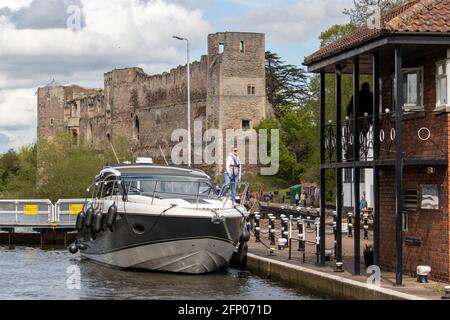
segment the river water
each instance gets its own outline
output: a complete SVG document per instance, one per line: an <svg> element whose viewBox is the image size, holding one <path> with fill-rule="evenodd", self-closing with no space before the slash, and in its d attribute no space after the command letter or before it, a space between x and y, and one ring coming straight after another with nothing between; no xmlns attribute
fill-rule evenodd
<svg viewBox="0 0 450 320"><path fill-rule="evenodd" d="M0 299L44 299L48 300L61 299L187 299L252 300L302 300L319 298L297 288L260 278L246 271L231 268L216 273L205 275L177 275L173 274L116 270L96 264L77 255L73 255L62 249L46 249L27 247L10 247L0 246Z"/></svg>

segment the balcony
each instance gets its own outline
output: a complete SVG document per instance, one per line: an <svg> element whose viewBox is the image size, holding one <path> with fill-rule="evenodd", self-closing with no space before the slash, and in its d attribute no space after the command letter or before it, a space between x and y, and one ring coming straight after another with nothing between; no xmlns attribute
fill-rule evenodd
<svg viewBox="0 0 450 320"><path fill-rule="evenodd" d="M375 117L366 114L362 117L356 118L356 126L354 127L353 120L347 117L342 121L337 123L330 120L324 126L324 141L325 155L322 167L328 168L337 167L370 167L376 165L394 165L397 157L395 119L395 112L387 109ZM446 118L434 112L418 112L404 111L402 120L403 130L403 158L404 164L430 164L442 164L447 162ZM341 144L337 143L338 136L337 131L341 127ZM354 151L355 146L360 150L356 155ZM354 132L357 132L358 139L356 142ZM376 118L377 124L373 123Z"/></svg>

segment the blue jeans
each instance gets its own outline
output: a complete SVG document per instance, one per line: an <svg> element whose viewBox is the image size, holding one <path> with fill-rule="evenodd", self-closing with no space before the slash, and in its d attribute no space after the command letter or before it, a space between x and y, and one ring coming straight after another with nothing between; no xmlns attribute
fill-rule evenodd
<svg viewBox="0 0 450 320"><path fill-rule="evenodd" d="M234 204L236 201L236 177L230 177L226 172L225 174L225 184L223 185L221 195L224 196L226 195L226 190L228 185L230 185L231 189L231 198Z"/></svg>

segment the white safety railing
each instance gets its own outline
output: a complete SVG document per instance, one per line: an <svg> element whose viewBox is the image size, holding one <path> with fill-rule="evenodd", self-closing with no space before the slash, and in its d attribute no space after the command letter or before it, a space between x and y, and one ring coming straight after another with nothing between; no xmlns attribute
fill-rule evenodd
<svg viewBox="0 0 450 320"><path fill-rule="evenodd" d="M86 202L86 199L61 199L56 202L55 207L55 221L60 225L75 225L78 213L84 210L84 206Z"/></svg>
<svg viewBox="0 0 450 320"><path fill-rule="evenodd" d="M36 226L50 224L55 221L54 212L54 207L50 200L46 199L26 200L12 199L14 200L0 200L0 225L6 226L9 225Z"/></svg>

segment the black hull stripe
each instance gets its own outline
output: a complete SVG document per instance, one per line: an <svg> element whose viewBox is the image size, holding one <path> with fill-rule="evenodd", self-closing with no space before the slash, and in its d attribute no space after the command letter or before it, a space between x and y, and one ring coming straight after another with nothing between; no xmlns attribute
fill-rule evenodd
<svg viewBox="0 0 450 320"><path fill-rule="evenodd" d="M117 252L120 251L134 248L147 245L154 244L179 241L189 240L208 239L217 240L229 243L233 245L234 246L238 245L232 241L228 239L212 237L191 237L189 238L178 238L161 240L157 241L145 242L123 247L110 250L106 251L89 253L82 250L81 252L82 254L95 255L100 255ZM81 242L89 246L89 242Z"/></svg>

